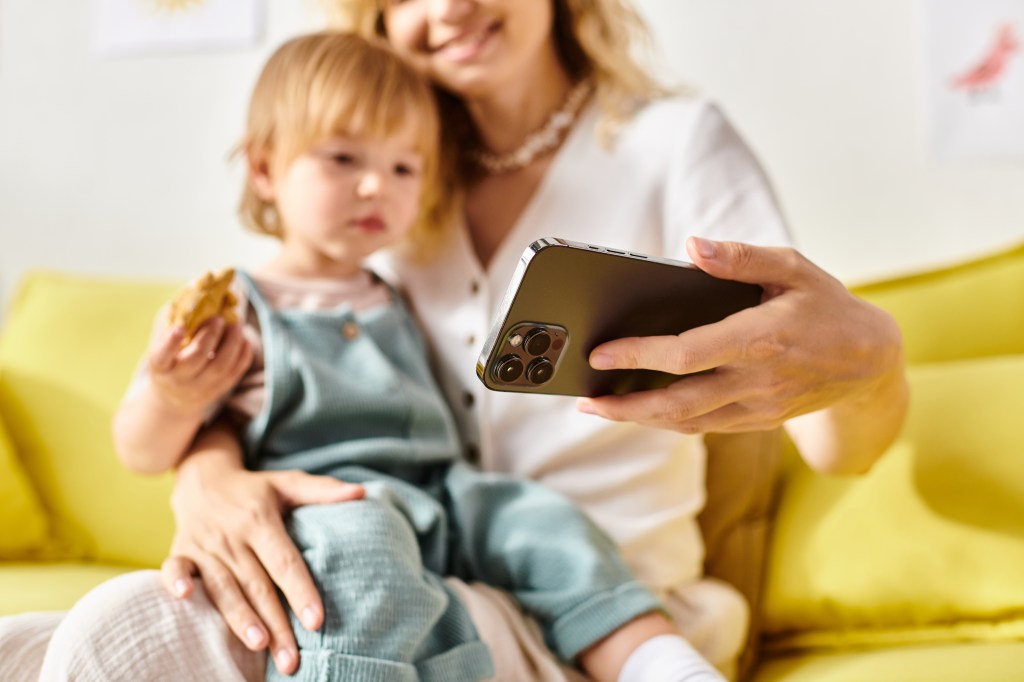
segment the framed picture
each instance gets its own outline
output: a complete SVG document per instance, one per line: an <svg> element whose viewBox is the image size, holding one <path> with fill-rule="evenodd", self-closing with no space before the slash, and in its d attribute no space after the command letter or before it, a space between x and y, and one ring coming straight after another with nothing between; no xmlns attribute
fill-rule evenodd
<svg viewBox="0 0 1024 682"><path fill-rule="evenodd" d="M1024 0L927 0L926 58L928 105L932 146L938 157L953 159L991 159L1024 158Z"/></svg>
<svg viewBox="0 0 1024 682"><path fill-rule="evenodd" d="M261 37L263 26L263 0L97 0L96 49L103 54L112 55L200 51L245 47L255 44Z"/></svg>

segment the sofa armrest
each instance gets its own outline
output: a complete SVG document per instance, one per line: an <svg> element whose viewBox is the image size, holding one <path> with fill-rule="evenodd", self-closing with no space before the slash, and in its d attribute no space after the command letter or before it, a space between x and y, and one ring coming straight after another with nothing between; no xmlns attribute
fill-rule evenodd
<svg viewBox="0 0 1024 682"><path fill-rule="evenodd" d="M707 498L705 507L698 518L706 546L705 574L731 584L745 596L751 608L751 624L746 647L740 661L740 679L745 679L756 664L760 631L759 612L766 565L766 555L772 516L774 511L782 458L782 431L775 431L737 434L708 434L705 439L707 447Z"/></svg>

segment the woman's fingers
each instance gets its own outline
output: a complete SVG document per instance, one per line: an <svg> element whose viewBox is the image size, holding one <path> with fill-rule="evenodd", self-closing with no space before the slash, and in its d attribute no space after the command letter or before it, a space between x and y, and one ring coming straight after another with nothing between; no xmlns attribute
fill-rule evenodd
<svg viewBox="0 0 1024 682"><path fill-rule="evenodd" d="M281 502L288 509L311 504L329 504L362 499L366 493L362 485L342 481L329 476L314 475L298 470L265 473Z"/></svg>
<svg viewBox="0 0 1024 682"><path fill-rule="evenodd" d="M257 613L248 602L235 576L223 563L211 555L206 555L196 562L203 580L203 585L209 599L221 614L229 628L251 651L258 651L266 648L270 641L266 627Z"/></svg>
<svg viewBox="0 0 1024 682"><path fill-rule="evenodd" d="M165 559L161 567L161 581L165 588L175 597L181 599L189 597L194 592L194 585L193 576L197 574L197 568L191 560L183 556L173 555Z"/></svg>
<svg viewBox="0 0 1024 682"><path fill-rule="evenodd" d="M249 604L257 614L269 632L268 648L278 670L285 674L291 674L298 666L298 650L290 621L278 595L274 583L260 560L249 547L241 547L232 552L235 558L231 569L239 582ZM300 556L298 560L305 569L305 565Z"/></svg>
<svg viewBox="0 0 1024 682"><path fill-rule="evenodd" d="M660 428L667 428L685 433L703 433L709 431L718 431L735 424L736 418L734 411L724 409L734 405L744 414L750 414L750 407L738 405L753 398L750 382L740 373L726 367L711 373L685 377L665 388L622 395L580 399L577 404L580 411L616 421L631 421ZM760 421L764 415L751 416Z"/></svg>
<svg viewBox="0 0 1024 682"><path fill-rule="evenodd" d="M249 541L255 555L282 593L291 608L308 630L317 630L323 622L323 606L321 597L302 557L288 533L280 516L274 515L262 519L250 535ZM360 499L366 494L362 486L343 482L331 477L311 475L300 470L266 473L277 493L277 497L287 509L310 504L338 503Z"/></svg>
<svg viewBox="0 0 1024 682"><path fill-rule="evenodd" d="M596 369L647 369L679 375L701 372L741 361L765 361L782 352L782 346L770 333L770 327L757 323L762 312L756 307L740 311L718 322L694 328L675 336L631 337L609 341L598 346L591 352L590 363Z"/></svg>
<svg viewBox="0 0 1024 682"><path fill-rule="evenodd" d="M255 529L249 543L255 559L264 569L306 629L312 631L318 629L323 621L323 607L321 597L301 555L288 534L282 521L268 522ZM280 601L276 594L254 594L248 590L251 599L261 612L267 610L263 603L272 601L280 608Z"/></svg>
<svg viewBox="0 0 1024 682"><path fill-rule="evenodd" d="M719 278L761 285L770 296L776 287L786 289L800 286L807 281L827 274L792 248L780 247L762 247L738 242L714 241L690 236L685 243L688 253L695 265L709 274Z"/></svg>

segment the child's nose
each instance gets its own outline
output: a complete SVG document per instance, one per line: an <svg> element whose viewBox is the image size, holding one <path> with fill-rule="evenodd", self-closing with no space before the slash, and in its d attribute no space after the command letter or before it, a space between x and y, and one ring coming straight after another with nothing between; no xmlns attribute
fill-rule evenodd
<svg viewBox="0 0 1024 682"><path fill-rule="evenodd" d="M371 171L366 173L361 177L357 187L357 192L360 197L373 197L380 193L382 184L381 177L379 173Z"/></svg>

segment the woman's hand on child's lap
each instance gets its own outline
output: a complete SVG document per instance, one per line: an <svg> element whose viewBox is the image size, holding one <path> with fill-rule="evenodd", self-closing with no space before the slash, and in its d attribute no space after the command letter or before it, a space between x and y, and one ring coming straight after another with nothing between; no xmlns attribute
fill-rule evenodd
<svg viewBox="0 0 1024 682"><path fill-rule="evenodd" d="M240 324L226 324L223 319L216 317L205 323L187 345L181 346L186 331L180 326L170 328L156 338L148 356L148 371L153 387L169 408L187 414L202 413L232 390L252 363L253 353L251 345L245 338Z"/></svg>
<svg viewBox="0 0 1024 682"><path fill-rule="evenodd" d="M282 515L287 510L307 504L334 503L363 498L364 488L328 477L310 475L300 471L252 472L242 469L239 457L197 452L182 462L172 500L177 529L169 558L163 563L162 576L165 587L179 599L192 594L192 575L202 576L204 590L236 636L251 650L269 649L279 670L287 674L296 670L299 656L290 624L276 590L280 589L289 605L308 629L317 630L323 622L322 602L302 557L287 533ZM202 447L204 437L216 446L217 434L201 435L196 447ZM217 479L217 486L208 485L211 479Z"/></svg>

